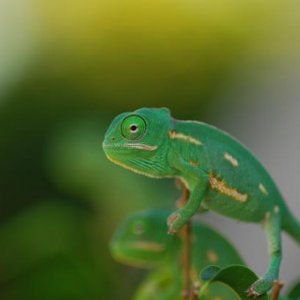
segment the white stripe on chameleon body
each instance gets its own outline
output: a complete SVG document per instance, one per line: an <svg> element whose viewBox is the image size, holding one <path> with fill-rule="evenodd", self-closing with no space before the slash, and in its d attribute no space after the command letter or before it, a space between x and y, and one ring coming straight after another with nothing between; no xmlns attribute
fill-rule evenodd
<svg viewBox="0 0 300 300"><path fill-rule="evenodd" d="M279 213L280 209L279 210L279 206L276 205L274 208L274 212L277 213Z"/></svg>
<svg viewBox="0 0 300 300"><path fill-rule="evenodd" d="M261 182L259 185L259 189L263 194L268 195L269 195L268 191L267 190L263 184Z"/></svg>
<svg viewBox="0 0 300 300"><path fill-rule="evenodd" d="M226 151L224 154L224 158L231 163L234 167L238 167L239 165L238 160L228 153Z"/></svg>
<svg viewBox="0 0 300 300"><path fill-rule="evenodd" d="M139 149L145 150L148 151L155 151L157 148L157 146L154 146L145 144L141 144L135 143L137 144L124 144L124 147Z"/></svg>
<svg viewBox="0 0 300 300"><path fill-rule="evenodd" d="M211 188L216 190L222 194L223 194L232 198L235 200L243 203L247 201L248 197L248 195L247 194L243 194L238 191L237 190L226 185L226 183L222 180L218 179L213 175L210 173L209 175L209 179Z"/></svg>
<svg viewBox="0 0 300 300"><path fill-rule="evenodd" d="M189 142L190 143L197 145L202 145L202 142L199 140L191 136L183 134L184 133L181 133L173 131L169 131L169 135L170 139L177 139Z"/></svg>
<svg viewBox="0 0 300 300"><path fill-rule="evenodd" d="M157 148L157 146L154 146L145 144L135 143L130 144L128 143L124 144L120 144L114 143L116 144L103 144L103 147L106 148L131 148L144 150L149 151L155 151Z"/></svg>

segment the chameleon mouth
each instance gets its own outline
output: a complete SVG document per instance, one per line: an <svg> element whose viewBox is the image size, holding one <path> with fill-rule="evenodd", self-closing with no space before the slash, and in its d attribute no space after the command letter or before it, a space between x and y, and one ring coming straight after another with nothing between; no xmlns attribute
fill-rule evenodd
<svg viewBox="0 0 300 300"><path fill-rule="evenodd" d="M146 241L125 242L127 244L119 243L117 240L110 245L112 256L118 261L128 264L132 266L144 268L152 268L157 265L161 262L160 258L165 248L164 246L158 243ZM143 256L138 254L143 254L139 251L145 251L147 255L148 253L159 254L156 256L149 258Z"/></svg>
<svg viewBox="0 0 300 300"><path fill-rule="evenodd" d="M134 249L142 250L146 251L159 253L164 251L165 249L166 248L162 245L158 243L146 241L135 241L137 242L132 242L127 245Z"/></svg>
<svg viewBox="0 0 300 300"><path fill-rule="evenodd" d="M111 144L107 144L103 143L103 148L127 148L144 150L149 151L155 151L157 148L157 146L148 145L146 144L136 143L128 144L130 143L122 144L116 144L118 143Z"/></svg>

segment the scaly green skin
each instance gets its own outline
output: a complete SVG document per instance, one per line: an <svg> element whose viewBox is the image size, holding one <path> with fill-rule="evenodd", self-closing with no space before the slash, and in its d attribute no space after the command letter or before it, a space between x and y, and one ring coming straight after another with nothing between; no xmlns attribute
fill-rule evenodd
<svg viewBox="0 0 300 300"><path fill-rule="evenodd" d="M278 189L270 176L261 164L248 149L228 134L214 127L200 122L175 120L171 117L168 109L142 108L133 112L123 113L115 118L107 131L103 145L104 150L108 158L114 162L130 170L147 176L159 178L166 177L178 177L183 181L190 192L190 196L186 205L175 212L168 218L169 232L175 233L194 215L201 206L240 221L263 223L265 226L270 257L269 265L266 274L249 288L249 295L257 296L267 292L272 286L272 282L278 278L281 259L281 242L280 233L282 228L300 243L300 225L288 210Z"/></svg>
<svg viewBox="0 0 300 300"><path fill-rule="evenodd" d="M156 299L180 299L181 283L181 275L178 271L180 260L182 243L180 238L176 235L167 235L167 226L165 221L170 212L168 211L162 211L150 210L132 215L119 225L114 235L110 244L111 254L119 261L134 266L156 268L160 270L150 275L143 287L138 293L137 299L145 299L145 291L150 284L152 286L152 290L155 294ZM224 267L230 264L245 264L238 253L226 239L214 230L198 222L193 222L192 226L193 234L191 250L192 272L192 277L194 281L199 281L199 272L205 267L212 264ZM152 294L150 292L149 300Z"/></svg>

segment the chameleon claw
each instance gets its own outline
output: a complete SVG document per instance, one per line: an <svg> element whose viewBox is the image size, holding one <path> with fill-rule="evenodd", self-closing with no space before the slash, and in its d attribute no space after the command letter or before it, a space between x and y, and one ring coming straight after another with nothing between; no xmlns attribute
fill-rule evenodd
<svg viewBox="0 0 300 300"><path fill-rule="evenodd" d="M177 231L169 229L167 233L170 235L174 235L178 232Z"/></svg>
<svg viewBox="0 0 300 300"><path fill-rule="evenodd" d="M180 214L176 212L176 213L171 214L168 218L167 223L168 226L172 226L180 217Z"/></svg>
<svg viewBox="0 0 300 300"><path fill-rule="evenodd" d="M168 233L171 234L176 234L181 227L182 227L180 223L181 223L182 216L181 216L180 212L175 212L169 216L167 222L167 224L169 228Z"/></svg>
<svg viewBox="0 0 300 300"><path fill-rule="evenodd" d="M268 280L264 278L261 278L255 282L249 287L247 291L247 295L248 297L252 297L255 299L259 297L269 291L272 287L272 281Z"/></svg>
<svg viewBox="0 0 300 300"><path fill-rule="evenodd" d="M255 291L253 287L248 288L245 292L247 293L247 297L254 297L252 298L256 299L261 295Z"/></svg>

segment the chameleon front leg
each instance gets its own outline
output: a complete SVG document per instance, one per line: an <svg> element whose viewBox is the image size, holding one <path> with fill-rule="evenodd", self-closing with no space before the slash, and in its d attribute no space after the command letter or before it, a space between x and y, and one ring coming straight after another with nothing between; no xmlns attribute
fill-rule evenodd
<svg viewBox="0 0 300 300"><path fill-rule="evenodd" d="M280 237L281 229L281 216L279 212L276 207L272 213L267 213L264 224L265 229L268 243L269 261L268 269L265 275L251 285L247 292L249 296L257 297L265 293L271 289L274 281L278 279L279 274L279 270L282 256L281 245L281 235Z"/></svg>
<svg viewBox="0 0 300 300"><path fill-rule="evenodd" d="M190 193L188 200L184 206L180 208L169 216L167 222L169 229L169 234L174 234L180 230L183 226L198 210L206 192L208 185L208 176L202 170L192 169L194 170L189 170L192 175L191 177L195 177L195 182L198 182L194 188Z"/></svg>

